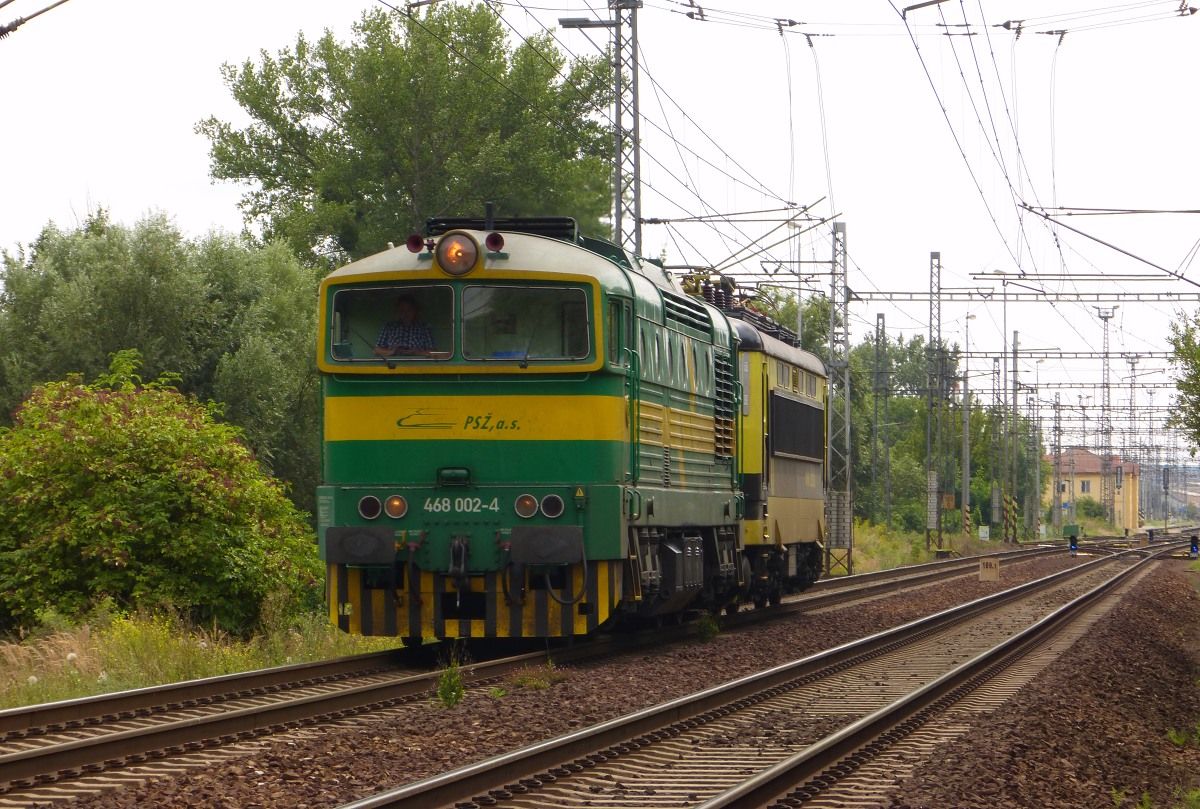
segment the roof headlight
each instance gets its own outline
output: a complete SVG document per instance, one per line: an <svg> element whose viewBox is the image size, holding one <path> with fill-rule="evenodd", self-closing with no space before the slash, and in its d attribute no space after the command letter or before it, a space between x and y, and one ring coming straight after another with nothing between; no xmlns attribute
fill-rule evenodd
<svg viewBox="0 0 1200 809"><path fill-rule="evenodd" d="M438 242L435 253L436 262L443 272L453 276L462 276L474 269L478 261L480 253L478 245L472 237L465 233L458 232L447 234Z"/></svg>

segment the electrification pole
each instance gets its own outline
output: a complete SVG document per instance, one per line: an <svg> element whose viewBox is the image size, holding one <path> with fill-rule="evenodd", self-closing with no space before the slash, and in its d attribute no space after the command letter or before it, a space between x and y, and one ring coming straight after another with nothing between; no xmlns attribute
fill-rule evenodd
<svg viewBox="0 0 1200 809"><path fill-rule="evenodd" d="M1017 483L1017 461L1019 449L1019 376L1018 372L1019 332L1014 329L1012 345L1012 401L1009 444L1011 455L1008 468L1009 484L1009 497L1006 510L1008 517L1006 524L1007 528L1005 542L1017 542L1016 517L1018 488Z"/></svg>
<svg viewBox="0 0 1200 809"><path fill-rule="evenodd" d="M962 424L962 479L961 494L962 528L964 536L969 536L971 532L970 485L971 478L970 449L970 419L971 403L969 383L969 323L976 315L968 314L964 319L963 395L962 404L963 415Z"/></svg>
<svg viewBox="0 0 1200 809"><path fill-rule="evenodd" d="M990 522L999 530L1003 523L1003 495L1001 483L1003 479L1002 465L1003 451L1003 437L1005 413L1001 403L1002 399L1003 384L1001 374L1001 358L993 357L992 384L993 407L991 480L991 499ZM1002 536L1002 532L998 530L996 536Z"/></svg>
<svg viewBox="0 0 1200 809"><path fill-rule="evenodd" d="M941 385L938 356L940 340L940 284L941 262L939 252L930 252L929 286L930 290L928 336L926 351L926 406L926 478L927 482L926 550L932 548L935 531L937 538L937 549L942 549L939 488L940 454L940 428L938 391Z"/></svg>
<svg viewBox="0 0 1200 809"><path fill-rule="evenodd" d="M640 133L638 87L639 72L638 61L637 9L643 6L642 0L609 0L609 7L618 23L614 28L614 47L616 94L616 131L614 181L614 231L620 245L630 249L640 258L642 252L640 157Z"/></svg>
<svg viewBox="0 0 1200 809"><path fill-rule="evenodd" d="M872 436L871 501L871 518L873 523L878 523L878 514L881 501L881 495L878 476L880 462L879 458L881 425L880 418L880 406L884 388L886 384L883 369L883 359L886 347L885 313L877 313L874 348L873 429Z"/></svg>
<svg viewBox="0 0 1200 809"><path fill-rule="evenodd" d="M613 233L618 244L640 257L642 248L640 158L640 124L638 90L639 71L638 64L637 10L643 6L643 0L608 0L608 6L613 15L612 20L598 20L587 18L560 18L559 23L565 28L611 28L613 32L613 61L615 88L613 179Z"/></svg>
<svg viewBox="0 0 1200 809"><path fill-rule="evenodd" d="M1114 317L1116 306L1107 308L1094 307L1103 323L1103 340L1101 420L1100 432L1102 445L1101 450L1101 499L1107 523L1113 523L1115 515L1113 476L1110 369L1109 344L1109 321Z"/></svg>
<svg viewBox="0 0 1200 809"><path fill-rule="evenodd" d="M1062 516L1062 432L1060 393L1056 391L1053 408L1054 413L1053 438L1053 453L1054 457L1053 476L1052 521L1055 536L1061 536Z"/></svg>
<svg viewBox="0 0 1200 809"><path fill-rule="evenodd" d="M829 365L827 412L827 473L828 485L826 509L827 536L825 566L827 575L832 573L839 566L848 574L853 572L852 472L851 462L850 381L849 289L847 274L846 227L844 222L833 222L833 251L830 294Z"/></svg>

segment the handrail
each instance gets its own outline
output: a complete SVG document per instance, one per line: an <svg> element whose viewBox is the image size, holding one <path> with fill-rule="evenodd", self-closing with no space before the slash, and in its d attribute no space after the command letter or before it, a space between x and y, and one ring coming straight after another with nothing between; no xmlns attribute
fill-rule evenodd
<svg viewBox="0 0 1200 809"><path fill-rule="evenodd" d="M630 465L629 475L631 483L638 484L640 476L640 354L633 348L627 346L625 350L629 356L629 361L626 365L626 379L629 397L629 413L630 435L629 461Z"/></svg>

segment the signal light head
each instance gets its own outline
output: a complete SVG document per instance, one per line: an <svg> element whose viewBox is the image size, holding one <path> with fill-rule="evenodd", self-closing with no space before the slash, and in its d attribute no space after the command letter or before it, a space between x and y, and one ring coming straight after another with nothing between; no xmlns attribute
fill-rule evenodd
<svg viewBox="0 0 1200 809"><path fill-rule="evenodd" d="M435 255L438 266L446 273L453 276L463 276L474 268L479 257L479 248L477 243L468 235L464 233L452 233L445 235L437 245Z"/></svg>
<svg viewBox="0 0 1200 809"><path fill-rule="evenodd" d="M498 232L490 232L485 239L485 245L488 251L493 252L500 252L504 246L504 239L502 234Z"/></svg>
<svg viewBox="0 0 1200 809"><path fill-rule="evenodd" d="M538 501L536 497L531 494L521 494L516 500L514 504L514 508L517 515L525 519L531 518L537 514L538 508Z"/></svg>
<svg viewBox="0 0 1200 809"><path fill-rule="evenodd" d="M561 516L566 507L563 498L556 494L550 494L543 497L540 504L541 512L545 516L552 519Z"/></svg>
<svg viewBox="0 0 1200 809"><path fill-rule="evenodd" d="M373 520L379 517L382 509L382 505L379 499L373 495L366 495L361 498L358 503L358 512L364 519Z"/></svg>
<svg viewBox="0 0 1200 809"><path fill-rule="evenodd" d="M399 519L405 516L407 512L408 506L406 499L402 496L398 495L392 495L384 501L383 508L385 513L390 517L394 519Z"/></svg>

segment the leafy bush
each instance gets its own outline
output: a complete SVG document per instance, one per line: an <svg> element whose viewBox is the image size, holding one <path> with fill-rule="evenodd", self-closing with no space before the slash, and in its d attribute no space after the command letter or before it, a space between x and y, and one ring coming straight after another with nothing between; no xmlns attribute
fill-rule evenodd
<svg viewBox="0 0 1200 809"><path fill-rule="evenodd" d="M1076 502L1076 508L1079 516L1084 517L1103 520L1106 516L1105 510L1103 504L1090 497L1079 497Z"/></svg>
<svg viewBox="0 0 1200 809"><path fill-rule="evenodd" d="M191 619L226 631L246 632L255 626L265 599L283 594L292 604L312 592L320 570L312 537L302 515L262 470L234 427L215 421L216 405L202 405L171 388L168 378L144 385L135 373L140 361L135 351L114 354L109 373L86 385L78 375L37 387L15 414L13 428L0 430L0 630L36 624L39 611L49 607L68 617L80 616L101 599L111 598L119 609L168 607Z"/></svg>

